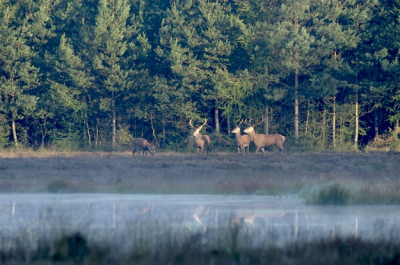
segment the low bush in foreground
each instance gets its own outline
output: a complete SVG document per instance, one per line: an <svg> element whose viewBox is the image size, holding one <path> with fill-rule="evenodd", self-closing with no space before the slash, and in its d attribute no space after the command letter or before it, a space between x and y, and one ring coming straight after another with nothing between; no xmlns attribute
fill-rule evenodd
<svg viewBox="0 0 400 265"><path fill-rule="evenodd" d="M308 205L366 205L389 204L395 205L400 204L400 192L399 185L395 183L391 185L385 184L376 184L372 187L371 184L357 181L348 181L339 183L335 182L331 182L311 185L307 184L300 189L299 196L303 198Z"/></svg>
<svg viewBox="0 0 400 265"><path fill-rule="evenodd" d="M57 193L64 192L68 192L68 183L65 179L61 178L55 178L50 181L47 186L47 191L51 193Z"/></svg>
<svg viewBox="0 0 400 265"><path fill-rule="evenodd" d="M351 195L350 194L348 190L340 184L336 183L332 183L334 184L329 184L322 187L309 196L306 197L306 200L307 204L324 205L344 205L348 204Z"/></svg>
<svg viewBox="0 0 400 265"><path fill-rule="evenodd" d="M400 264L400 244L396 242L370 242L355 238L340 238L322 239L309 242L299 242L290 244L284 247L271 246L249 247L243 247L239 248L237 243L233 240L229 245L224 244L211 247L207 247L201 235L194 235L182 243L178 243L172 238L163 241L152 247L140 246L133 248L121 256L118 249L126 247L104 242L102 246L88 245L87 241L81 234L76 233L51 242L41 242L37 250L32 252L24 248L22 243L13 251L0 250L0 263L5 264L196 264L200 265L207 264L314 264Z"/></svg>

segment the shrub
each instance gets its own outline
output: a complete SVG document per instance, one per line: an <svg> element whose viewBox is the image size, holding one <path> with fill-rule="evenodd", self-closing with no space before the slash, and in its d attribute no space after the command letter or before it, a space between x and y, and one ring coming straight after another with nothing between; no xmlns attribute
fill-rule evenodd
<svg viewBox="0 0 400 265"><path fill-rule="evenodd" d="M67 182L63 179L59 178L58 179L54 179L49 182L47 186L47 188L48 192L55 193L61 192L67 190L68 186L69 186Z"/></svg>
<svg viewBox="0 0 400 265"><path fill-rule="evenodd" d="M307 204L324 205L344 205L348 203L350 196L350 195L347 189L346 189L341 185L337 183L335 183L324 187L314 194L306 199Z"/></svg>

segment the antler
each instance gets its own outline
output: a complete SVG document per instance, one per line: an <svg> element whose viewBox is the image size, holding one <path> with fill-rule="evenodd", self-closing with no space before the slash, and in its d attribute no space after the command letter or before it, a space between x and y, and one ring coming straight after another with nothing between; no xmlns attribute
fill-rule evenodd
<svg viewBox="0 0 400 265"><path fill-rule="evenodd" d="M191 118L189 121L189 126L190 124L191 128L195 129L194 125L193 127L193 122Z"/></svg>
<svg viewBox="0 0 400 265"><path fill-rule="evenodd" d="M197 127L199 128L194 127L192 119L189 120L189 125L194 129L201 129L205 124L206 126L207 120L206 118L204 122L201 126Z"/></svg>
<svg viewBox="0 0 400 265"><path fill-rule="evenodd" d="M260 122L253 125L253 127L254 127L264 122L265 121L265 117L264 116Z"/></svg>
<svg viewBox="0 0 400 265"><path fill-rule="evenodd" d="M206 126L207 121L206 117L205 120L203 124L199 127L201 129L205 124Z"/></svg>
<svg viewBox="0 0 400 265"><path fill-rule="evenodd" d="M250 127L253 127L253 125L251 125L251 122L252 118L248 120L250 121L247 122L247 118L244 122L245 124Z"/></svg>
<svg viewBox="0 0 400 265"><path fill-rule="evenodd" d="M237 126L237 127L241 125L244 121L243 118L239 124L238 125L238 121L241 119L239 117L239 119L235 121L235 126Z"/></svg>

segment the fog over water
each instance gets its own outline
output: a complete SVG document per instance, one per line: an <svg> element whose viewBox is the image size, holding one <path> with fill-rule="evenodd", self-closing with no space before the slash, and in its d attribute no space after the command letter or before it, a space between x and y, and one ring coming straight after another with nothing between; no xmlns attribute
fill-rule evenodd
<svg viewBox="0 0 400 265"><path fill-rule="evenodd" d="M400 218L400 206L308 206L296 196L274 197L270 196L178 195L131 195L109 194L1 194L0 199L0 248L11 248L17 239L23 239L28 244L35 248L40 237L78 231L84 234L92 241L113 240L134 240L139 237L149 240L157 240L165 234L180 237L196 234L214 233L230 227L238 227L240 233L246 235L247 241L253 244L267 244L282 245L299 240L310 240L338 236L353 236L371 240L399 238Z"/></svg>

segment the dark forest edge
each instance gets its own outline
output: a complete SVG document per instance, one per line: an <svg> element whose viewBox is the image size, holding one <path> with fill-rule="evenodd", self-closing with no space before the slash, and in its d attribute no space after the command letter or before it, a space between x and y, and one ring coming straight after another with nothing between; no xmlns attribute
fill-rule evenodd
<svg viewBox="0 0 400 265"><path fill-rule="evenodd" d="M398 0L311 1L273 0L183 1L96 0L80 1L52 0L5 0L0 4L0 147L53 148L64 150L93 149L116 149L131 142L132 138L144 138L162 148L178 150L187 145L190 118L197 124L208 118L208 127L203 129L213 136L214 148L223 148L224 139L231 141L230 133L237 119L266 120L257 130L267 134L278 133L284 135L293 149L302 150L357 150L383 142L384 149L399 150L398 137L400 116L398 46L400 32L398 12L400 5Z"/></svg>

